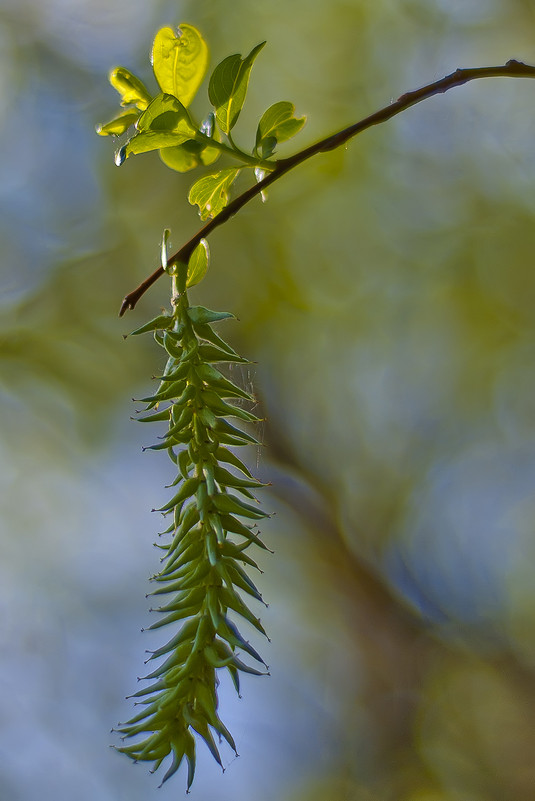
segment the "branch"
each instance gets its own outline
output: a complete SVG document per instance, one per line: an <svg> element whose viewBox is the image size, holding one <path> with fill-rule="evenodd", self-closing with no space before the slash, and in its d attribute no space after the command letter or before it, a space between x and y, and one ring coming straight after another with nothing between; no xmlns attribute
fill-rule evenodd
<svg viewBox="0 0 535 801"><path fill-rule="evenodd" d="M323 139L288 158L277 161L271 173L236 198L217 215L199 230L187 243L168 259L168 265L187 263L192 253L199 243L238 212L243 206L277 180L292 169L314 155L337 148L364 130L387 121L414 105L426 99L476 79L491 77L535 78L535 67L512 59L502 66L467 69L459 69L444 78L413 91L401 95L396 101L354 124L338 132ZM160 267L124 298L119 314L121 316L129 309L133 309L140 298L165 271Z"/></svg>

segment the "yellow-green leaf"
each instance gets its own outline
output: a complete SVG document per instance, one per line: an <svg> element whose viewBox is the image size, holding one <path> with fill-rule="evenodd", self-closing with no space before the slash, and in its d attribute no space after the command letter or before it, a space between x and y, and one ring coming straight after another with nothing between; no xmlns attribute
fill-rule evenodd
<svg viewBox="0 0 535 801"><path fill-rule="evenodd" d="M229 189L240 171L240 168L226 168L218 173L200 178L191 188L188 196L189 202L193 205L198 204L201 219L205 220L209 217L214 217L227 205L229 198Z"/></svg>
<svg viewBox="0 0 535 801"><path fill-rule="evenodd" d="M140 79L124 67L116 67L109 73L109 80L113 87L118 91L121 96L121 106L135 105L141 111L145 110L152 99L150 94Z"/></svg>
<svg viewBox="0 0 535 801"><path fill-rule="evenodd" d="M178 30L178 35L169 27L164 27L157 33L153 43L152 58L154 73L161 88L162 92L173 95L182 102L184 106L188 106L197 92L206 72L208 64L208 48L199 31L191 25L181 24Z"/></svg>
<svg viewBox="0 0 535 801"><path fill-rule="evenodd" d="M168 147L160 149L160 157L164 164L174 170L183 173L195 168L199 165L199 150L201 146L195 140L188 140L182 144L174 147Z"/></svg>
<svg viewBox="0 0 535 801"><path fill-rule="evenodd" d="M124 113L105 124L101 124L97 126L96 131L99 135L112 135L119 136L123 134L130 126L136 122L139 116L139 112L131 110Z"/></svg>
<svg viewBox="0 0 535 801"><path fill-rule="evenodd" d="M236 123L244 103L248 86L250 74L254 61L266 42L262 42L253 49L246 58L242 60L241 56L237 54L225 58L213 71L209 84L209 95L210 101L216 110L216 117L217 123L222 131L228 134Z"/></svg>
<svg viewBox="0 0 535 801"><path fill-rule="evenodd" d="M221 152L217 147L205 146L201 143L194 140L189 140L175 147L163 148L160 152L160 156L163 162L169 167L179 172L186 172L198 166L207 166L215 162L219 157Z"/></svg>
<svg viewBox="0 0 535 801"><path fill-rule="evenodd" d="M116 163L120 166L129 155L167 148L172 148L182 144L198 133L190 121L187 110L179 100L170 94L159 94L149 105L137 121L138 132L116 153Z"/></svg>
<svg viewBox="0 0 535 801"><path fill-rule="evenodd" d="M301 130L306 121L305 117L296 118L294 115L295 108L293 104L287 101L281 101L274 104L265 111L259 123L256 135L256 150L260 149L263 158L269 158L272 154L278 142L284 141L292 137Z"/></svg>
<svg viewBox="0 0 535 801"><path fill-rule="evenodd" d="M160 94L153 100L138 120L137 127L140 133L148 131L168 131L183 134L188 138L192 138L198 133L191 121L187 110L183 104L175 97L169 94Z"/></svg>
<svg viewBox="0 0 535 801"><path fill-rule="evenodd" d="M119 149L116 154L115 159L117 166L120 166L130 155L137 154L174 146L181 144L189 138L187 134L182 134L171 131L148 131L139 134L131 138L128 143Z"/></svg>

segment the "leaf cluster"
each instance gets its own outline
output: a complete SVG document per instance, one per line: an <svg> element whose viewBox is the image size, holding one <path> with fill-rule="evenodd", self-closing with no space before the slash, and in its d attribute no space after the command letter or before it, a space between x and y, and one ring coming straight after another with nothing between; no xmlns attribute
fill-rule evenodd
<svg viewBox="0 0 535 801"><path fill-rule="evenodd" d="M255 168L257 179L274 169L277 163L272 158L279 143L288 140L300 131L305 122L305 117L296 117L294 105L287 101L281 101L269 107L259 121L253 146L248 153L236 145L232 134L245 102L252 67L265 42L256 45L246 57L236 54L226 57L214 69L209 77L208 96L212 107L201 123L196 120L189 106L204 80L208 67L208 48L198 29L184 22L175 33L171 27L161 28L154 40L151 59L154 73L160 92L153 96L141 80L124 67L116 67L110 72L109 80L121 96L121 113L109 122L96 128L100 135L125 136L126 140L116 152L115 160L119 166L132 155L158 150L163 163L181 173L213 164L224 154L239 162L238 168L225 168L214 174L202 177L191 187L189 198L192 205L197 205L202 219L216 216L228 202L230 188L243 168Z"/></svg>
<svg viewBox="0 0 535 801"><path fill-rule="evenodd" d="M167 355L167 363L154 395L141 399L147 406L137 419L142 422L167 422L167 430L162 438L148 450L166 450L177 470L170 500L157 510L172 521L162 535L170 536L169 543L157 546L164 552L161 570L152 579L156 586L150 596L171 596L166 603L153 609L161 616L149 627L181 626L166 645L151 653L148 662L165 657L164 661L143 678L153 683L133 695L143 709L117 730L126 738L146 735L140 742L122 745L118 750L135 760L151 761L155 771L169 754L172 758L163 782L176 772L185 758L188 764L188 791L194 778L196 758L195 733L202 738L220 766L221 758L214 734L236 750L234 739L218 715L218 671L227 669L238 693L240 672L265 675L265 663L231 618L236 615L265 635L265 630L242 596L262 602L262 596L246 570L259 567L249 550L267 549L255 527L267 514L259 507L253 492L262 486L235 452L235 448L258 442L254 436L234 423L255 424L259 419L242 405L254 402L253 396L225 376L222 365L247 363L214 329L214 325L234 315L189 304L186 288L195 281L207 255L206 246L201 244L187 265L180 264L172 279L175 290L173 314L162 314L132 333L139 334L151 331ZM245 653L257 668L240 658ZM161 259L165 263L165 234Z"/></svg>

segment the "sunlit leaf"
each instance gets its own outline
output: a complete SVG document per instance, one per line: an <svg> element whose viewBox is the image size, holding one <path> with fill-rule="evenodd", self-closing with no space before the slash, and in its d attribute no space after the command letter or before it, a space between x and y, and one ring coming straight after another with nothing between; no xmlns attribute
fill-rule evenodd
<svg viewBox="0 0 535 801"><path fill-rule="evenodd" d="M137 121L139 115L139 111L127 111L109 122L105 124L97 125L96 132L100 135L109 135L120 136L133 124Z"/></svg>
<svg viewBox="0 0 535 801"><path fill-rule="evenodd" d="M150 94L140 79L139 79L127 69L123 67L116 67L109 73L109 80L113 87L118 91L121 96L121 105L126 106L133 105L142 111L147 108L152 98Z"/></svg>
<svg viewBox="0 0 535 801"><path fill-rule="evenodd" d="M256 136L256 150L259 150L263 158L269 158L274 151L277 143L289 139L299 132L305 123L307 117L296 118L294 115L295 108L293 104L287 101L281 101L274 104L265 111L258 125Z"/></svg>
<svg viewBox="0 0 535 801"><path fill-rule="evenodd" d="M209 265L209 249L208 242L203 238L195 249L188 263L187 278L186 284L187 288L191 287L199 283L205 275Z"/></svg>
<svg viewBox="0 0 535 801"><path fill-rule="evenodd" d="M246 58L242 60L241 56L237 54L228 57L218 64L212 74L209 84L209 95L210 101L216 110L216 117L217 123L223 132L228 134L236 123L245 100L251 70L256 57L266 42L262 42L254 48Z"/></svg>
<svg viewBox="0 0 535 801"><path fill-rule="evenodd" d="M191 121L186 108L177 98L169 94L161 94L152 101L145 111L139 118L137 124L137 128L140 133L148 131L171 131L187 135L188 138L194 137L197 132L197 130Z"/></svg>
<svg viewBox="0 0 535 801"><path fill-rule="evenodd" d="M203 147L200 143L193 140L189 140L180 145L161 149L160 156L163 162L169 167L179 172L186 172L198 166L208 166L214 163L220 157L220 150L213 147Z"/></svg>
<svg viewBox="0 0 535 801"><path fill-rule="evenodd" d="M208 166L214 163L222 153L219 148L204 144L203 142L194 140L188 140L181 145L171 148L167 148L160 151L160 155L164 163L170 168L180 172L186 172L198 166ZM215 141L220 141L220 134L213 122L214 115L211 112L201 126L200 133L211 138Z"/></svg>
<svg viewBox="0 0 535 801"><path fill-rule="evenodd" d="M201 164L200 156L202 149L202 145L195 141L190 139L182 144L172 147L168 147L160 149L160 156L165 165L174 170L183 173L193 169Z"/></svg>
<svg viewBox="0 0 535 801"><path fill-rule="evenodd" d="M229 198L229 189L240 171L240 168L226 168L218 173L200 178L191 188L188 196L189 202L193 205L198 204L200 216L202 220L215 216L227 205Z"/></svg>
<svg viewBox="0 0 535 801"><path fill-rule="evenodd" d="M178 35L169 27L162 28L157 34L154 40L152 54L152 61L154 73L162 91L173 96L181 101L184 106L188 106L197 92L206 72L208 65L208 48L199 31L191 25L181 24L178 30Z"/></svg>
<svg viewBox="0 0 535 801"><path fill-rule="evenodd" d="M159 150L163 148L173 147L181 144L189 138L186 134L182 134L171 131L148 131L137 135L131 138L128 143L117 151L115 159L117 165L120 166L130 155Z"/></svg>
<svg viewBox="0 0 535 801"><path fill-rule="evenodd" d="M128 156L159 149L177 146L192 138L197 132L191 122L186 108L173 95L161 94L150 103L146 111L142 114L137 123L138 132L117 152L115 160L118 165L122 164Z"/></svg>

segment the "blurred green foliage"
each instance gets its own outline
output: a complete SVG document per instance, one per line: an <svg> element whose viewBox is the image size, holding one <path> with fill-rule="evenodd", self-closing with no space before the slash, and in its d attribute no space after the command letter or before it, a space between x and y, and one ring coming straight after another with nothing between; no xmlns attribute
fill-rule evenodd
<svg viewBox="0 0 535 801"><path fill-rule="evenodd" d="M262 475L273 482L277 515L264 534L277 553L264 564L263 595L271 600L272 678L245 693L254 701L242 720L241 760L198 786L199 797L278 799L329 798L354 801L529 801L533 797L535 602L533 586L535 451L533 213L533 83L495 80L466 86L422 105L293 172L212 237L213 268L196 300L238 314L235 346L258 364L240 378L262 398L266 446L258 455ZM251 142L265 108L287 96L307 119L303 145L352 122L403 93L460 67L535 60L533 3L517 0L292 3L143 3L125 4L84 0L72 4L7 1L0 11L0 42L2 307L3 524L1 604L6 616L0 669L6 688L1 779L13 799L34 799L47 788L52 797L145 799L151 785L103 754L105 731L125 713L112 707L139 653L138 620L143 604L138 582L152 571L147 509L158 502L162 476L149 455L137 458L140 434L120 423L131 415L130 402L162 368L154 346L120 336L156 314L167 302L168 286L156 286L126 321L116 318L122 297L157 265L158 242L166 225L177 248L197 229L200 220L185 198L189 178L169 171L154 154L114 168L112 148L92 133L106 108L112 116L117 97L101 78L111 63L122 63L148 82L147 45L159 26L189 19L211 44L211 65L266 38L252 91L234 132L237 143ZM24 779L22 752L35 768Z"/></svg>

